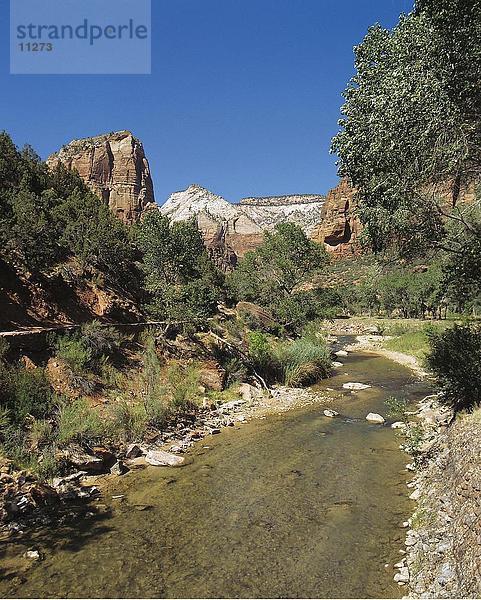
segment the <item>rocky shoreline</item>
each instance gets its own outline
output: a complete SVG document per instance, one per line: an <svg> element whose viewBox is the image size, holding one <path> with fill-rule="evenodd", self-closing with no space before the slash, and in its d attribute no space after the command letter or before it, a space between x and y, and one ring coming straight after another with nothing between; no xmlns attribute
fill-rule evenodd
<svg viewBox="0 0 481 600"><path fill-rule="evenodd" d="M481 596L481 472L478 465L481 452L481 419L473 417L459 418L454 422L452 413L440 404L438 394L423 399L405 427L400 428L403 438L401 448L413 458L406 468L414 473L414 479L408 483L410 498L418 504L414 513L403 525L406 529L405 548L400 550L402 557L395 565L394 581L408 592L407 598L448 598ZM0 465L0 480L3 490L3 525L0 532L1 540L17 539L32 526L47 526L54 522L62 523L88 516L94 505L89 502L98 498L117 478L130 470L144 468L149 465L180 466L186 459L185 452L199 440L218 433L225 427L240 427L245 422L316 403L327 404L330 398L328 394L304 388L277 387L267 390L244 383L239 387L239 398L217 405L205 406L195 414L186 415L165 431L152 434L148 440L123 446L114 453L109 449L101 447L93 448L90 454L79 452L75 458L72 448L71 461L76 460L76 471L47 485L36 481L26 472L11 472L8 464ZM346 350L385 354L380 347L383 337L364 332ZM387 357L406 366L411 366L417 375L426 376L414 357L402 355ZM27 560L41 560L34 548L29 548ZM102 473L95 474L95 468L104 468ZM105 461L111 466L105 470Z"/></svg>
<svg viewBox="0 0 481 600"><path fill-rule="evenodd" d="M304 388L292 388L277 386L268 391L243 382L239 388L239 398L219 405L205 406L197 412L182 416L170 427L162 431L152 432L148 439L113 449L105 446L96 446L86 451L80 447L72 446L66 450L65 456L71 471L67 476L54 478L51 484L41 482L26 471L15 471L12 467L12 461L4 460L0 466L0 540L5 541L17 538L30 529L48 525L58 519L62 522L82 517L92 509L89 503L98 499L114 479L132 470L153 466L181 466L185 459L183 454L197 442L210 435L218 434L223 428L239 426L252 419L262 418L315 403L326 403L330 396ZM32 559L39 559L32 548Z"/></svg>
<svg viewBox="0 0 481 600"><path fill-rule="evenodd" d="M462 416L454 420L453 412L441 404L439 393L421 399L416 412L406 414L410 419L406 427L400 430L404 440L400 447L413 459L405 467L415 475L408 484L410 499L416 502L416 510L403 525L406 529L405 548L401 549L402 558L394 565L396 569L394 580L408 591L406 598L481 598L481 416L477 414ZM345 350L369 352L380 354L413 370L419 377L426 378L430 376L421 366L415 357L382 348L385 336L347 325L337 329L336 333L356 335L356 342L347 346Z"/></svg>
<svg viewBox="0 0 481 600"><path fill-rule="evenodd" d="M417 502L417 508L408 522L405 559L401 562L397 580L409 584L409 598L479 598L481 594L481 422L475 415L459 417L454 421L452 413L440 405L438 395L422 400L418 413L419 421L410 423L404 448L414 456L412 467L416 474L410 485L412 489L411 498Z"/></svg>

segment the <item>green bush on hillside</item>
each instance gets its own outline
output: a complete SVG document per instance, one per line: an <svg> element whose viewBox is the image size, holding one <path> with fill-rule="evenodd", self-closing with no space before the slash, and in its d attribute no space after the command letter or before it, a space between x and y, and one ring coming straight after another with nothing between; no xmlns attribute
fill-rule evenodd
<svg viewBox="0 0 481 600"><path fill-rule="evenodd" d="M0 405L8 415L9 422L19 425L23 424L28 415L37 418L43 418L52 407L53 399L51 387L43 370L38 368L28 370L22 366L11 366L0 363Z"/></svg>
<svg viewBox="0 0 481 600"><path fill-rule="evenodd" d="M80 338L83 346L89 350L92 358L96 359L103 355L109 355L119 350L123 340L122 334L112 326L108 326L102 325L97 319L82 325L80 333Z"/></svg>
<svg viewBox="0 0 481 600"><path fill-rule="evenodd" d="M427 357L427 363L429 367L435 374L443 392L443 401L457 412L464 409L471 410L481 404L481 331L480 326L456 325L441 333L429 332L430 350Z"/></svg>
<svg viewBox="0 0 481 600"><path fill-rule="evenodd" d="M104 433L105 429L104 424L98 413L90 407L85 399L81 398L70 401L66 399L61 399L58 404L56 441L61 445L67 444L74 441L80 443L97 439Z"/></svg>
<svg viewBox="0 0 481 600"><path fill-rule="evenodd" d="M59 336L56 342L56 356L65 363L71 369L74 374L84 374L92 358L92 353L91 349L86 347L82 341L75 335L67 335Z"/></svg>

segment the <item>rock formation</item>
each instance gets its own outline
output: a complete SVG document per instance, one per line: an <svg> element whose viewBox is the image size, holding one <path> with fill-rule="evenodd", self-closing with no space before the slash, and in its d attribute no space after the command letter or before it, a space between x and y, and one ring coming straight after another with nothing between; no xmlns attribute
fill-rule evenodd
<svg viewBox="0 0 481 600"><path fill-rule="evenodd" d="M272 230L279 222L295 222L314 240L325 245L326 249L336 256L346 256L356 251L360 225L353 212L354 191L345 180L326 195L306 194L244 198L238 204L234 204L198 185L191 185L185 190L172 194L159 210L173 221L185 220L194 217L203 235L207 247L218 264L227 269L232 268L247 251L257 248L263 239L264 232ZM51 168L60 162L70 169L75 169L86 183L111 209L116 216L128 224L138 221L144 211L155 206L153 186L148 163L141 143L128 130L73 141L48 158L47 162Z"/></svg>
<svg viewBox="0 0 481 600"><path fill-rule="evenodd" d="M359 252L358 238L361 231L361 224L355 213L355 191L345 178L336 187L328 192L318 224L311 232L311 238L319 243L324 243L327 250L337 256L348 256Z"/></svg>
<svg viewBox="0 0 481 600"><path fill-rule="evenodd" d="M126 223L132 223L137 221L142 213L150 204L154 203L153 185L148 162L141 143L127 130L95 137L72 141L46 160L51 168L59 161L68 168L77 170L79 174L88 186L112 209L113 213Z"/></svg>
<svg viewBox="0 0 481 600"><path fill-rule="evenodd" d="M199 228L203 235L205 243L218 263L225 267L235 266L237 257L243 256L247 251L255 249L263 240L263 228L256 223L247 215L240 210L238 205L234 205L223 198L194 183L185 190L172 194L160 209L162 213L170 218L174 222L195 218Z"/></svg>
<svg viewBox="0 0 481 600"><path fill-rule="evenodd" d="M307 235L310 235L320 221L325 198L320 195L292 195L254 198L246 198L241 200L239 204L242 211L264 229L270 230L274 228L278 223L286 221L296 223L304 230Z"/></svg>
<svg viewBox="0 0 481 600"><path fill-rule="evenodd" d="M239 204L234 204L194 183L185 190L172 194L160 210L173 221L185 220L194 217L203 235L206 245L217 262L226 268L234 266L238 257L242 257L247 251L257 248L263 240L264 231L272 230L280 222L293 222L299 225L309 236L319 222L325 197L317 195L298 195L242 199Z"/></svg>

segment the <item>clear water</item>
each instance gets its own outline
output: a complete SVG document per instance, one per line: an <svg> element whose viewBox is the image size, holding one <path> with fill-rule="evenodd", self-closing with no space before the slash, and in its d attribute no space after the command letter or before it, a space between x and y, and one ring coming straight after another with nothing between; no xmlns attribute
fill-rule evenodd
<svg viewBox="0 0 481 600"><path fill-rule="evenodd" d="M402 590L392 582L393 570L384 566L398 562L405 532L399 527L412 511L406 488L405 457L398 448L400 441L389 427L368 424L364 416L369 412L386 413L385 398L393 394L415 400L430 391L407 370L379 356L357 354L341 360L346 364L337 375L316 386L333 388L331 406L344 416L333 420L323 416L323 404L245 424L236 430L229 429L205 439L191 452L192 462L181 469L153 468L132 472L118 480L101 502L110 506L112 512L84 520L75 528L58 527L38 532L22 546L10 543L4 550L4 566L30 546L42 548L46 559L33 564L27 571L6 577L0 582L0 595L7 597L252 597L381 598L400 597ZM354 394L341 390L345 381L369 382L374 387ZM126 494L122 500L110 499L115 494Z"/></svg>

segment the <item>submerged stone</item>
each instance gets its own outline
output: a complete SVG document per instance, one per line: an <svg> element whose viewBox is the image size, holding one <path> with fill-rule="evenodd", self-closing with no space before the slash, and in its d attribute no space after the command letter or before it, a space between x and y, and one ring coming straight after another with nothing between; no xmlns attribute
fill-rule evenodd
<svg viewBox="0 0 481 600"><path fill-rule="evenodd" d="M333 418L339 415L340 414L336 411L331 409L325 409L323 412L323 414L327 417Z"/></svg>
<svg viewBox="0 0 481 600"><path fill-rule="evenodd" d="M349 382L343 384L343 389L351 390L356 391L364 390L370 388L371 386L367 384L351 382Z"/></svg>

